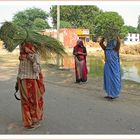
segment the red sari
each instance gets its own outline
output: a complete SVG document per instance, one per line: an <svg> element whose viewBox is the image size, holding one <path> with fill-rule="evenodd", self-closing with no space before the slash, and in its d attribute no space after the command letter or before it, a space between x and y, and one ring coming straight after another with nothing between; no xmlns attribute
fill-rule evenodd
<svg viewBox="0 0 140 140"><path fill-rule="evenodd" d="M35 53L32 45L27 44L27 45L22 46L20 52L20 56L19 58L22 64L23 63L29 61L28 65L26 66L32 65L28 68L22 67L22 69L25 69L23 73L22 74L22 70L18 76L18 83L21 99L21 100L22 119L24 127L29 128L31 128L34 124L35 123L40 122L38 121L42 120L43 114L43 106L44 104L43 97L45 90L45 88L43 80L43 76L41 72L41 70L37 72L34 72L33 69L31 69L33 66L33 59L31 63L29 59L28 61L28 56L29 54L33 54ZM38 76L36 79L35 76L38 75ZM27 71L28 75L25 74ZM25 77L26 76L28 77Z"/></svg>
<svg viewBox="0 0 140 140"><path fill-rule="evenodd" d="M77 52L86 53L87 53L86 50L86 49L83 45L82 47L78 45L77 44L74 48L73 53L75 56L75 70L76 82L86 82L87 80L87 70L86 59L86 55L77 54Z"/></svg>
<svg viewBox="0 0 140 140"><path fill-rule="evenodd" d="M33 124L42 120L43 114L43 106L44 104L43 97L45 90L43 82L42 76L40 73L40 79L37 80L33 79L19 79L18 81L19 87L21 98L21 103L22 115L22 119L24 127L29 127L33 125Z"/></svg>

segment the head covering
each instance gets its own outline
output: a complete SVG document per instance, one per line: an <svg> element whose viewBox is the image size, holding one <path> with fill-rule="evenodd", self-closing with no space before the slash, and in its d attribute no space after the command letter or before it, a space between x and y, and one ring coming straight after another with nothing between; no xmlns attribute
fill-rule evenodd
<svg viewBox="0 0 140 140"><path fill-rule="evenodd" d="M79 39L77 42L77 43L80 47L84 46L83 41Z"/></svg>
<svg viewBox="0 0 140 140"><path fill-rule="evenodd" d="M32 43L28 42L30 43L27 43L21 44L20 50L20 54L19 59L22 60L26 58L27 58L28 53L29 54L31 54L35 53L35 49Z"/></svg>
<svg viewBox="0 0 140 140"><path fill-rule="evenodd" d="M20 54L24 54L35 53L35 49L32 43L25 43L21 45L20 50Z"/></svg>

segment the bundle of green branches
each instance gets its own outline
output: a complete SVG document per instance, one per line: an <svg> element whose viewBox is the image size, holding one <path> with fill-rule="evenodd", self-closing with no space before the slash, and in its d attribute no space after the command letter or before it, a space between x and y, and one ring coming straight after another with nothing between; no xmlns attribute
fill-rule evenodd
<svg viewBox="0 0 140 140"><path fill-rule="evenodd" d="M95 18L95 21L96 25L94 30L97 37L103 37L108 41L109 41L116 39L119 35L120 37L124 28L124 23L123 19L118 13L114 12L104 12L100 14Z"/></svg>
<svg viewBox="0 0 140 140"><path fill-rule="evenodd" d="M26 39L27 34L26 30L20 27L18 27L10 22L6 22L1 26L0 33L0 38L4 43L5 48L9 51L11 52L20 44Z"/></svg>
<svg viewBox="0 0 140 140"><path fill-rule="evenodd" d="M22 44L23 43L29 42L33 43L37 51L39 51L42 56L45 56L47 54L53 53L61 55L65 54L64 48L61 42L49 36L43 35L35 31L25 29L10 22L6 22L1 26L0 33L0 38L4 43L5 48L9 51L12 52L17 46Z"/></svg>

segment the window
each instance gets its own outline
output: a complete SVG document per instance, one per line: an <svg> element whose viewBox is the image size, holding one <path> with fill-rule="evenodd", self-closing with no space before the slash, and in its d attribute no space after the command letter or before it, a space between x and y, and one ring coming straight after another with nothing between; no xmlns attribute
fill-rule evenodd
<svg viewBox="0 0 140 140"><path fill-rule="evenodd" d="M132 41L131 37L130 40L131 41Z"/></svg>

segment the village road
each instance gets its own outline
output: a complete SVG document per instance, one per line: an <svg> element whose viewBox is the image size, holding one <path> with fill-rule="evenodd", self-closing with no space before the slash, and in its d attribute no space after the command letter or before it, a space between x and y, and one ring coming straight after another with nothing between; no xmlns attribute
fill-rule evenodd
<svg viewBox="0 0 140 140"><path fill-rule="evenodd" d="M78 85L74 83L74 75L68 71L62 70L56 70L49 68L46 70L42 70L45 74L45 81L46 91L44 99L45 100L44 113L44 119L41 123L41 127L35 130L27 130L23 128L21 118L21 114L20 101L17 101L14 97L14 87L16 78L18 62L15 58L17 57L10 57L12 58L5 56L0 57L0 134L46 134L93 134L91 135L98 134L140 134L140 97L138 92L134 92L136 94L131 94L132 92L131 90L123 89L120 98L113 101L108 101L102 97L104 97L104 92L102 89L102 80L90 78L86 84Z"/></svg>

